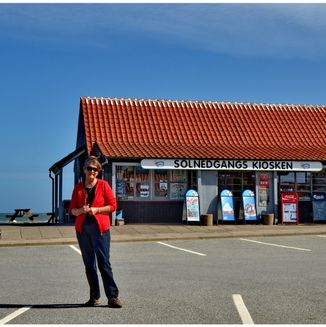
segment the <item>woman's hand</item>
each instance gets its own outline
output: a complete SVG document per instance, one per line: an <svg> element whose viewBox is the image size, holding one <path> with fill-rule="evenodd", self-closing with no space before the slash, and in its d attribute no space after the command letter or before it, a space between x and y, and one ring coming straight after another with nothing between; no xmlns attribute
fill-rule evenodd
<svg viewBox="0 0 326 327"><path fill-rule="evenodd" d="M83 205L85 206L79 208L75 208L72 210L72 214L76 215L74 216L79 216L79 215L88 213L90 209L91 208L87 205Z"/></svg>
<svg viewBox="0 0 326 327"><path fill-rule="evenodd" d="M91 215L95 215L95 214L99 213L99 212L98 208L93 207L89 207L88 210L88 212L87 213Z"/></svg>
<svg viewBox="0 0 326 327"><path fill-rule="evenodd" d="M83 214L95 215L100 213L105 214L107 214L111 212L111 206L109 205L99 208L97 207L89 207L88 205L84 205L84 206L79 208L75 208L72 210L72 214L76 216Z"/></svg>

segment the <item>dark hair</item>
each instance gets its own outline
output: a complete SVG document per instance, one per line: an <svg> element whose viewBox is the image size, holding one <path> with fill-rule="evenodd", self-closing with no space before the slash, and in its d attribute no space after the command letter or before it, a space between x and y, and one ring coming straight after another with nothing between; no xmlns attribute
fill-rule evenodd
<svg viewBox="0 0 326 327"><path fill-rule="evenodd" d="M84 169L85 169L89 166L91 165L97 167L98 171L101 172L102 170L102 166L97 157L95 156L92 156L88 157L85 161L84 165Z"/></svg>

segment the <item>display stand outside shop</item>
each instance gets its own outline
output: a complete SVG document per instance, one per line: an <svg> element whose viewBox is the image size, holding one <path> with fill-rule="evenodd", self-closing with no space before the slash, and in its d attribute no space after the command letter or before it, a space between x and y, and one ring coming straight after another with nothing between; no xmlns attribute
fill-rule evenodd
<svg viewBox="0 0 326 327"><path fill-rule="evenodd" d="M231 221L235 222L234 208L233 193L229 190L226 189L221 192L221 202L222 218L222 222L227 221Z"/></svg>
<svg viewBox="0 0 326 327"><path fill-rule="evenodd" d="M294 223L298 224L299 222L299 218L298 220L299 215L298 210L298 197L297 193L293 192L286 192L281 194L281 211L282 209L281 216L281 222L282 224L287 223Z"/></svg>
<svg viewBox="0 0 326 327"><path fill-rule="evenodd" d="M249 190L245 190L242 195L243 199L244 220L245 221L256 221L257 219L256 209L255 202L255 195L253 191Z"/></svg>
<svg viewBox="0 0 326 327"><path fill-rule="evenodd" d="M197 191L191 189L186 192L185 201L185 210L187 224L189 222L200 222L200 218L199 201L199 196Z"/></svg>

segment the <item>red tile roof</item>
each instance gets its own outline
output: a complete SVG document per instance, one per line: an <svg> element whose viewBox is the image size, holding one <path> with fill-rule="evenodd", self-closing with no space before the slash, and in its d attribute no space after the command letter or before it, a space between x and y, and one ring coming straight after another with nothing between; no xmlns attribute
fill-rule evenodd
<svg viewBox="0 0 326 327"><path fill-rule="evenodd" d="M96 143L104 156L114 158L169 158L246 159L293 160L326 160L326 106L287 105L244 103L206 102L138 99L95 98L81 97L80 106L85 129L86 145L89 154Z"/></svg>

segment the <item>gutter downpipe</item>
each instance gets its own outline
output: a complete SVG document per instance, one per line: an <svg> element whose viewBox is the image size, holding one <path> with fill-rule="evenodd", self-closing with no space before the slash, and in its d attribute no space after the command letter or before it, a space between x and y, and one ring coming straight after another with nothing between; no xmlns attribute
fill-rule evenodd
<svg viewBox="0 0 326 327"><path fill-rule="evenodd" d="M52 214L53 214L55 210L54 209L54 178L52 177L52 173L50 169L49 172L49 177L52 181L52 212L51 210Z"/></svg>
<svg viewBox="0 0 326 327"><path fill-rule="evenodd" d="M58 201L58 174L55 174L55 200L54 198L55 207L54 205L55 213L56 221L59 222L60 222L59 212Z"/></svg>
<svg viewBox="0 0 326 327"><path fill-rule="evenodd" d="M59 190L58 205L59 215L59 219L61 223L65 223L64 210L62 199L63 191L63 169L60 169L59 176L59 186L60 184Z"/></svg>

